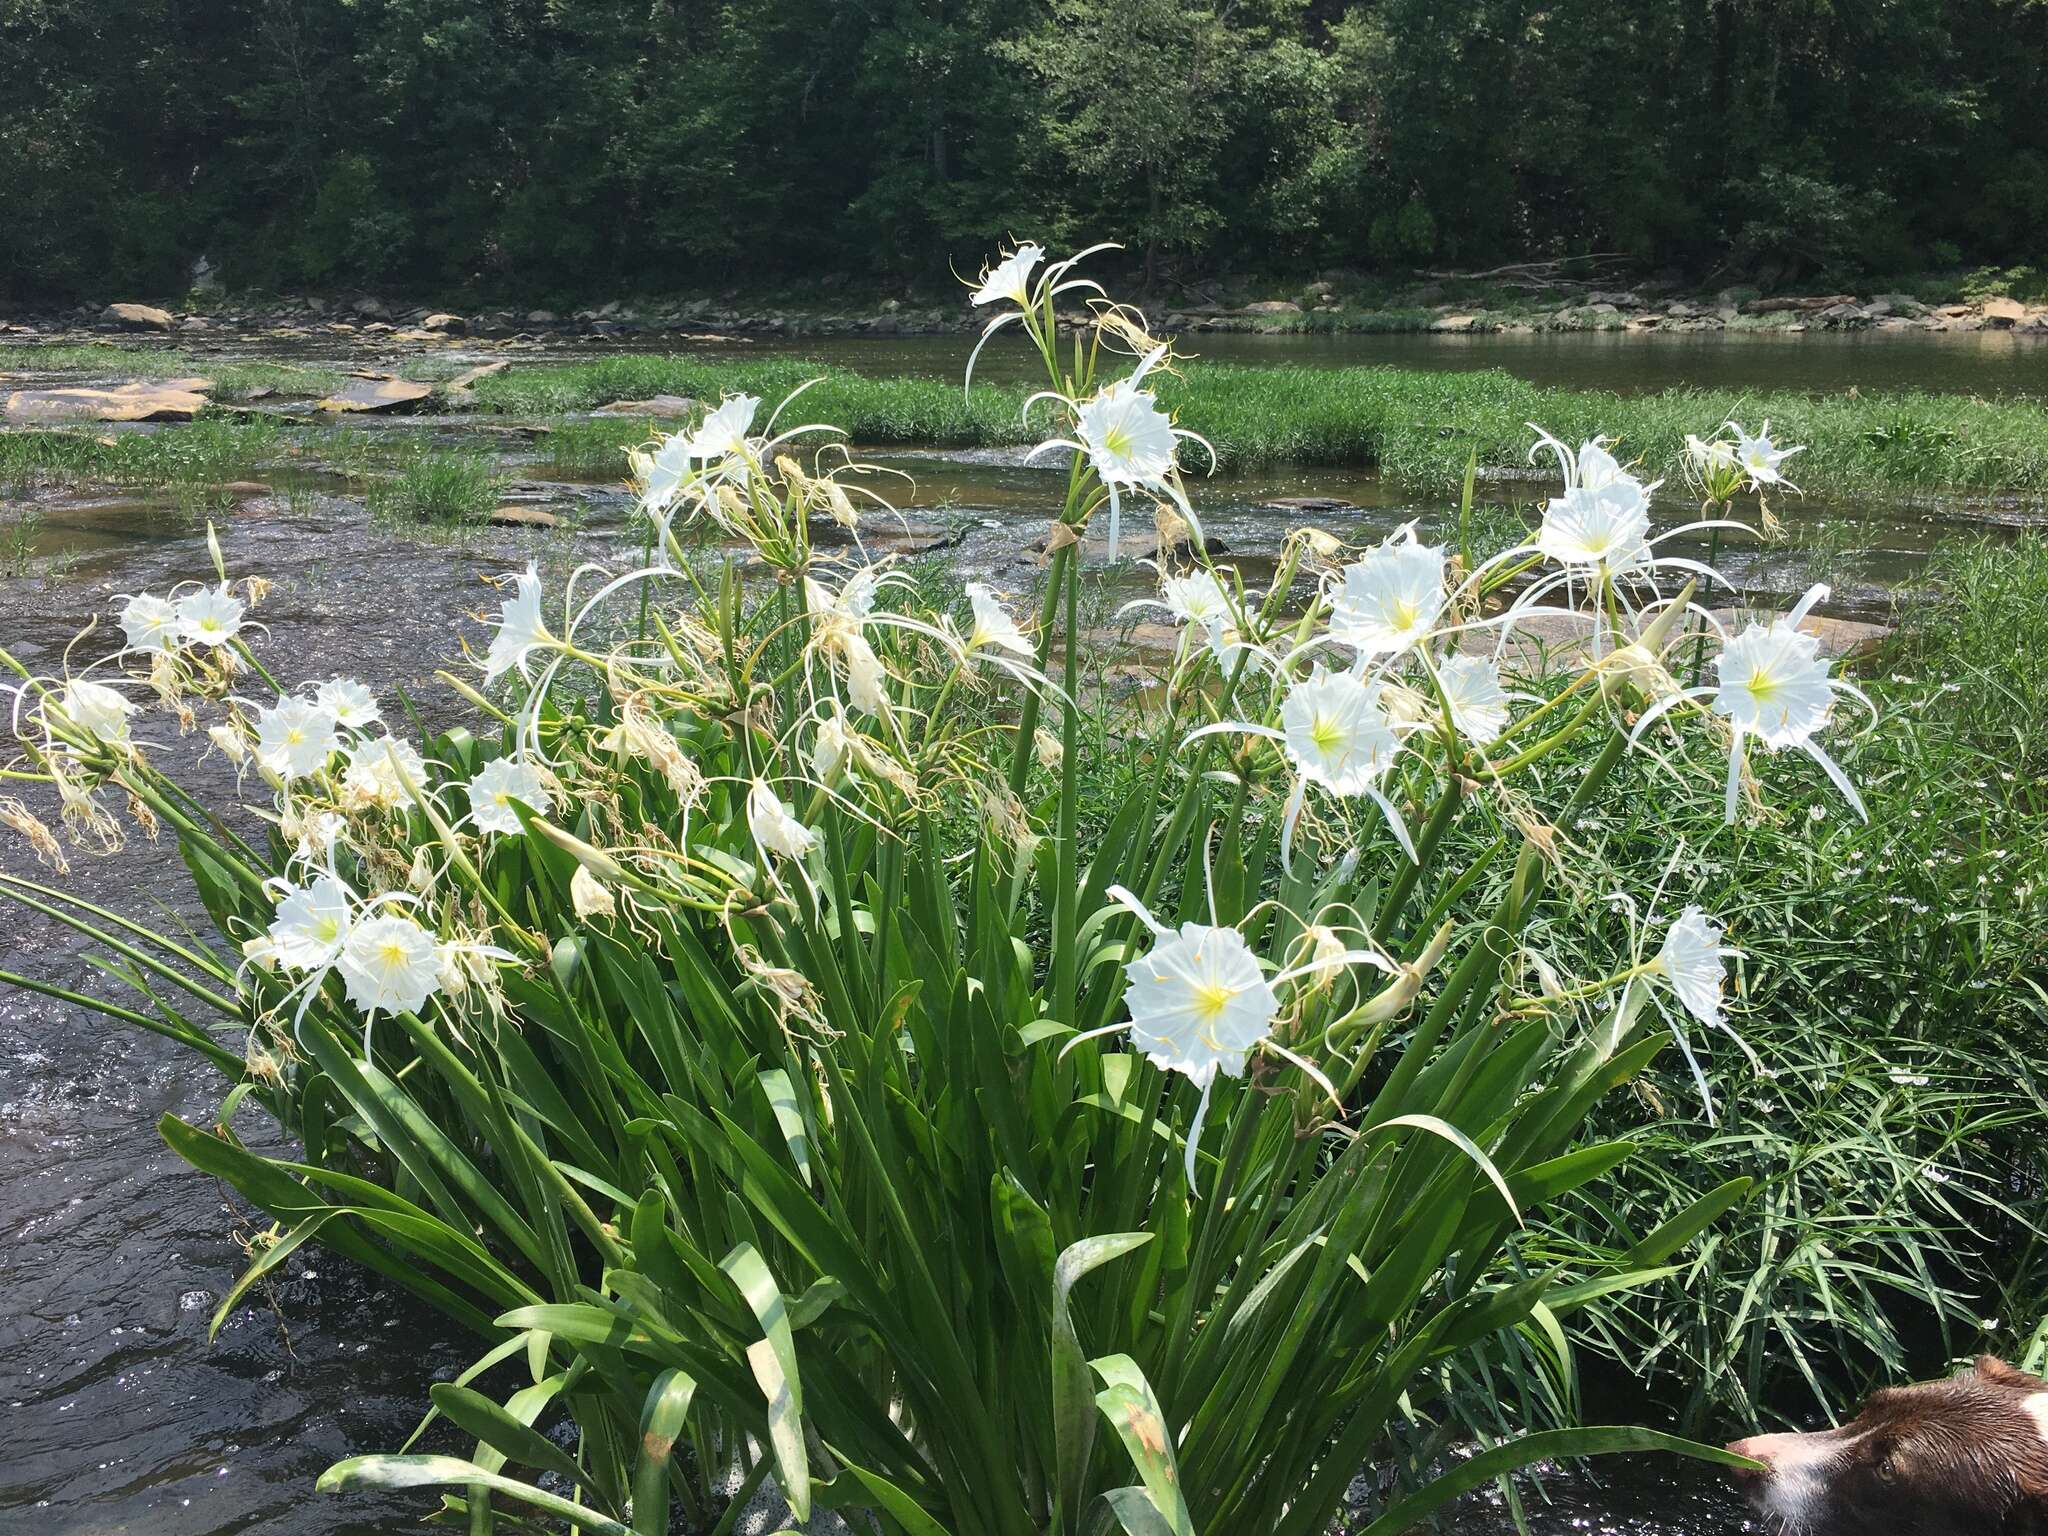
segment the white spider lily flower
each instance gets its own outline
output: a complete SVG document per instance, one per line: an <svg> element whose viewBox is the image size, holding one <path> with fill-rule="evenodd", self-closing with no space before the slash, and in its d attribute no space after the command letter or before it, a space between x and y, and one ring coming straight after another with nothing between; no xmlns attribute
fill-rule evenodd
<svg viewBox="0 0 2048 1536"><path fill-rule="evenodd" d="M1176 621L1206 626L1215 621L1230 622L1234 616L1230 594L1221 578L1214 572L1198 570L1185 575L1165 578L1161 584L1161 602Z"/></svg>
<svg viewBox="0 0 2048 1536"><path fill-rule="evenodd" d="M1006 649L1027 659L1035 659L1035 650L992 588L982 583L967 583L964 589L972 610L973 624L965 643L969 652L989 647Z"/></svg>
<svg viewBox="0 0 2048 1536"><path fill-rule="evenodd" d="M1217 1075L1242 1076L1248 1053L1269 1036L1280 1003L1255 955L1237 929L1187 922L1177 932L1163 933L1151 951L1125 968L1130 983L1126 996L1131 1040L1157 1066L1186 1076L1199 1087L1207 1088Z"/></svg>
<svg viewBox="0 0 2048 1536"><path fill-rule="evenodd" d="M725 397L686 438L685 450L690 458L705 464L714 464L743 451L747 446L749 433L761 402L759 397L740 393Z"/></svg>
<svg viewBox="0 0 2048 1536"><path fill-rule="evenodd" d="M1444 657L1436 666L1436 677L1454 729L1470 742L1485 746L1497 740L1506 728L1509 716L1508 698L1493 660L1483 656L1461 653Z"/></svg>
<svg viewBox="0 0 2048 1536"><path fill-rule="evenodd" d="M891 705L887 687L887 671L871 643L856 630L839 638L838 647L847 667L847 698L857 708L874 716L886 716Z"/></svg>
<svg viewBox="0 0 2048 1536"><path fill-rule="evenodd" d="M1283 818L1281 855L1283 867L1291 866L1292 835L1305 807L1306 787L1312 782L1343 798L1369 797L1379 807L1396 839L1412 861L1418 858L1405 821L1379 785L1399 755L1400 739L1380 703L1381 689L1350 673L1331 674L1319 669L1292 685L1282 702L1279 728L1241 721L1218 722L1189 733L1188 742L1219 732L1260 735L1281 743L1296 775Z"/></svg>
<svg viewBox="0 0 2048 1536"><path fill-rule="evenodd" d="M515 800L544 816L553 810L553 797L539 771L531 762L519 757L501 757L486 764L466 786L472 823L481 832L516 836L524 830L512 805Z"/></svg>
<svg viewBox="0 0 2048 1536"><path fill-rule="evenodd" d="M412 806L425 782L425 763L416 749L400 738L387 735L373 740L364 740L349 748L341 786L344 802L356 806L370 806L386 810Z"/></svg>
<svg viewBox="0 0 2048 1536"><path fill-rule="evenodd" d="M652 451L637 448L628 452L628 461L632 476L638 486L642 508L650 514L658 515L672 506L688 480L693 466L687 434L679 432L662 439Z"/></svg>
<svg viewBox="0 0 2048 1536"><path fill-rule="evenodd" d="M129 742L130 717L137 712L137 706L113 688L87 680L80 679L67 682L58 695L55 707L69 722L101 743L118 746Z"/></svg>
<svg viewBox="0 0 2048 1536"><path fill-rule="evenodd" d="M790 809L764 780L755 779L749 789L746 811L749 829L756 843L764 850L799 862L817 845L818 834L797 820Z"/></svg>
<svg viewBox="0 0 2048 1536"><path fill-rule="evenodd" d="M829 786L836 780L853 755L854 743L841 715L836 707L818 723L814 739L811 757L812 776L821 784Z"/></svg>
<svg viewBox="0 0 2048 1536"><path fill-rule="evenodd" d="M335 717L318 703L298 696L290 696L280 699L276 705L257 710L255 755L259 765L285 782L322 771L338 746Z"/></svg>
<svg viewBox="0 0 2048 1536"><path fill-rule="evenodd" d="M1730 421L1727 428L1735 434L1733 449L1734 460L1754 488L1784 484L1789 489L1797 490L1783 476L1781 467L1786 460L1804 450L1803 445L1780 449L1770 436L1769 423L1767 419L1758 433L1750 435L1737 423Z"/></svg>
<svg viewBox="0 0 2048 1536"><path fill-rule="evenodd" d="M177 649L182 638L177 605L161 597L143 593L126 597L118 617L129 650L145 652L170 652Z"/></svg>
<svg viewBox="0 0 2048 1536"><path fill-rule="evenodd" d="M1355 649L1364 658L1401 654L1430 635L1446 604L1443 550L1417 542L1412 523L1341 571L1335 581L1328 629L1330 638Z"/></svg>
<svg viewBox="0 0 2048 1536"><path fill-rule="evenodd" d="M515 577L515 595L503 601L498 629L491 641L485 661L485 682L489 683L516 666L523 677L529 677L527 659L532 650L553 644L553 638L541 617L542 589L536 563L529 563L526 571Z"/></svg>
<svg viewBox="0 0 2048 1536"><path fill-rule="evenodd" d="M381 720L381 709L371 689L358 680L337 676L317 686L314 697L317 705L328 712L338 726L361 730Z"/></svg>
<svg viewBox="0 0 2048 1536"><path fill-rule="evenodd" d="M1723 928L1696 906L1687 906L1669 926L1659 951L1647 965L1647 973L1665 983L1688 1013L1707 1026L1726 1029L1722 1011L1722 997L1725 980L1724 960L1737 952L1722 945Z"/></svg>
<svg viewBox="0 0 2048 1536"><path fill-rule="evenodd" d="M1710 699L1714 711L1728 720L1732 735L1724 798L1724 817L1730 825L1736 819L1749 742L1755 741L1771 754L1792 747L1813 758L1863 821L1870 816L1852 781L1815 738L1831 721L1837 696L1851 696L1875 714L1875 706L1854 684L1830 675L1831 663L1819 655L1819 639L1800 632L1798 627L1830 590L1824 583L1811 586L1790 612L1767 627L1752 623L1739 635L1726 641L1716 661L1718 684L1680 690L1658 700L1639 718L1630 735L1632 744L1657 720L1683 702Z"/></svg>
<svg viewBox="0 0 2048 1536"><path fill-rule="evenodd" d="M1685 439L1685 454L1695 470L1705 475L1712 475L1738 467L1736 445L1724 439L1703 440L1695 434L1688 434Z"/></svg>
<svg viewBox="0 0 2048 1536"><path fill-rule="evenodd" d="M1005 254L994 267L984 267L979 284L971 295L971 303L977 307L1007 301L1023 307L1031 303L1031 276L1044 257L1043 247L1034 242L1024 242L1013 251Z"/></svg>
<svg viewBox="0 0 2048 1536"><path fill-rule="evenodd" d="M351 926L336 964L350 1002L365 1014L415 1012L441 988L442 955L433 934L409 917L387 912Z"/></svg>
<svg viewBox="0 0 2048 1536"><path fill-rule="evenodd" d="M237 635L243 624L246 606L224 583L217 587L205 587L180 599L175 606L176 637L187 643L222 647Z"/></svg>
<svg viewBox="0 0 2048 1536"><path fill-rule="evenodd" d="M272 960L287 969L304 973L323 973L338 960L352 928L354 915L347 886L331 875L320 875L303 887L286 884L267 934Z"/></svg>
<svg viewBox="0 0 2048 1536"><path fill-rule="evenodd" d="M1176 505L1199 540L1200 530L1181 484L1176 461L1177 443L1183 438L1201 443L1215 465L1214 449L1197 434L1176 427L1158 407L1154 393L1139 386L1145 375L1165 358L1168 349L1162 344L1146 356L1130 376L1106 386L1084 403L1045 392L1026 401L1026 412L1039 399L1057 399L1075 413L1074 438L1049 439L1026 454L1026 463L1044 453L1062 447L1084 455L1109 495L1108 559L1115 561L1119 547L1123 491L1139 490L1167 497Z"/></svg>
<svg viewBox="0 0 2048 1536"><path fill-rule="evenodd" d="M1190 1192L1195 1191L1198 1146L1217 1076L1242 1077L1250 1052L1266 1045L1309 1074L1334 1096L1335 1090L1311 1063L1270 1041L1279 1008L1278 984L1360 962L1391 970L1382 957L1333 945L1303 965L1270 977L1237 928L1189 921L1176 929L1165 926L1124 886L1110 886L1106 896L1139 917L1156 939L1149 953L1125 966L1127 1021L1072 1037L1063 1051L1082 1041L1127 1029L1132 1043L1159 1069L1184 1075L1201 1090L1199 1106L1186 1138L1185 1166Z"/></svg>
<svg viewBox="0 0 2048 1536"><path fill-rule="evenodd" d="M1636 571L1650 560L1648 499L1643 485L1626 475L1597 489L1576 485L1547 503L1536 541L1539 552L1562 566L1601 569L1617 575Z"/></svg>
<svg viewBox="0 0 2048 1536"><path fill-rule="evenodd" d="M1850 779L1814 738L1830 720L1837 692L1863 697L1852 685L1830 675L1830 663L1819 656L1819 640L1797 629L1812 607L1829 594L1825 584L1812 587L1787 616L1766 627L1753 624L1725 646L1716 663L1720 684L1714 691L1714 710L1729 719L1733 732L1725 805L1726 820L1734 821L1746 740L1755 740L1771 753L1790 747L1804 751L1821 767L1861 818L1868 822L1868 812Z"/></svg>

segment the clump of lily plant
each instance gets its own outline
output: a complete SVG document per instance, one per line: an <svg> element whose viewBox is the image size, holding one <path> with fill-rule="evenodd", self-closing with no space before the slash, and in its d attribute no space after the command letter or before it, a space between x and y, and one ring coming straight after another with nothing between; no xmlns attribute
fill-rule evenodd
<svg viewBox="0 0 2048 1536"><path fill-rule="evenodd" d="M773 1475L798 1520L826 1505L917 1536L1319 1534L1404 1414L1427 1412L1448 1364L1516 1330L1551 1337L1592 1297L1646 1285L1748 1187L1733 1179L1570 1285L1529 1238L1548 1206L1623 1162L1627 1146L1581 1144L1589 1108L1693 1028L1726 1029L1722 928L1690 905L1619 975L1529 987L1537 926L1610 921L1581 892L1606 875L1569 831L1612 787L1633 745L1685 795L1701 754L1725 752L1731 818L1755 748L1800 747L1855 793L1817 744L1842 690L1793 614L1726 642L1715 688L1681 688L1670 670L1710 565L1659 551L1645 487L1598 441L1555 451L1566 483L1530 544L1477 566L1407 527L1362 550L1304 529L1264 579L1207 555L1181 459L1202 449L1144 386L1174 361L1140 315L1030 244L1004 255L973 293L1040 353L1049 384L1026 408L1061 465L1036 600L977 584L938 607L861 533L887 500L827 424L783 428L742 395L632 455L643 548L638 563L514 574L473 669L443 673L463 722L417 736L354 678L277 682L231 581L123 603L123 645L60 677L14 668L18 772L55 790L72 825L118 835L109 795L178 837L218 933L194 945L12 875L0 891L105 942L144 1004L88 1003L204 1052L232 1086L217 1125L163 1121L169 1143L274 1219L214 1324L303 1243L318 1242L405 1286L481 1341L474 1368L432 1389L431 1420L463 1453L366 1455L333 1467L322 1487L434 1487L468 1528L667 1532L675 1508L705 1520L731 1467L747 1490ZM1142 710L1090 691L1080 662L1084 555L1120 559L1127 509L1155 511L1157 603L1176 627ZM1367 1530L1390 1536L1466 1488L1538 1459L1647 1447L1728 1456L1634 1428L1564 1426L1499 1443L1386 1501ZM161 767L148 725L200 718L244 778L241 806L202 806ZM1524 677L1525 629L1541 613L1583 626L1572 668ZM260 1106L306 1148L302 1162L251 1151L233 1121ZM1753 479L1783 462L1770 445L1731 451ZM1106 779L1084 757L1111 754L1137 770ZM18 799L7 818L59 839Z"/></svg>

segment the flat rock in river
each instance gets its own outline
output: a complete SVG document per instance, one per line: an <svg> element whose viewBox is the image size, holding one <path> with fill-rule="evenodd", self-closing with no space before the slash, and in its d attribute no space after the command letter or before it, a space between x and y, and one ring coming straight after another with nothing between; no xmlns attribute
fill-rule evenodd
<svg viewBox="0 0 2048 1536"><path fill-rule="evenodd" d="M387 413L413 410L433 393L431 385L393 378L381 379L349 379L331 395L318 401L315 409L337 413Z"/></svg>
<svg viewBox="0 0 2048 1536"><path fill-rule="evenodd" d="M700 402L692 398L666 394L660 394L645 400L612 402L595 408L592 414L674 419L690 416L700 408Z"/></svg>
<svg viewBox="0 0 2048 1536"><path fill-rule="evenodd" d="M3 414L8 422L31 425L81 420L116 422L189 422L208 402L205 392L213 386L209 379L183 378L158 382L137 382L102 388L79 387L18 390L8 396Z"/></svg>

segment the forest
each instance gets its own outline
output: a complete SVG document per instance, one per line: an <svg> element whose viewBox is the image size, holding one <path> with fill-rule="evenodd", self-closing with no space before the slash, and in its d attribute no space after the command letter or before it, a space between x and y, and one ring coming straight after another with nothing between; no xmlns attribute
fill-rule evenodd
<svg viewBox="0 0 2048 1536"><path fill-rule="evenodd" d="M1005 236L1118 238L1148 287L1222 274L1415 271L1600 254L1696 281L1804 282L2037 260L2048 213L2048 5L2029 0L759 0L498 0L0 0L0 298L25 303L183 293L198 259L238 289L392 285L443 295L562 297L771 285L938 287Z"/></svg>

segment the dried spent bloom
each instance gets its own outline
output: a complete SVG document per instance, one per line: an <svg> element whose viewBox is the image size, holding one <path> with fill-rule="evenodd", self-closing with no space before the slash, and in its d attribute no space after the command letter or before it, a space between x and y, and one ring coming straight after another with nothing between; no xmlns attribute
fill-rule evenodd
<svg viewBox="0 0 2048 1536"><path fill-rule="evenodd" d="M609 917L615 914L616 904L614 893L580 864L572 874L569 888L573 913L579 920L587 921L594 917Z"/></svg>

